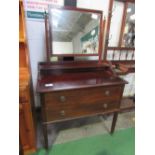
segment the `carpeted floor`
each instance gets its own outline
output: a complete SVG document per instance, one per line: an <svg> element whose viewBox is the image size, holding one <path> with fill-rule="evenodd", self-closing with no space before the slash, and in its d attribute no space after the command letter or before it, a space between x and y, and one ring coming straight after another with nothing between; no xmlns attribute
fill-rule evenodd
<svg viewBox="0 0 155 155"><path fill-rule="evenodd" d="M44 150L46 149L41 149L37 151L38 152L32 155L134 155L135 153L135 132L134 128L128 128L130 129L119 130L121 131L116 131L112 136L109 134L99 135L91 137L80 139L75 141L67 142L67 143L52 145L54 146L47 151Z"/></svg>

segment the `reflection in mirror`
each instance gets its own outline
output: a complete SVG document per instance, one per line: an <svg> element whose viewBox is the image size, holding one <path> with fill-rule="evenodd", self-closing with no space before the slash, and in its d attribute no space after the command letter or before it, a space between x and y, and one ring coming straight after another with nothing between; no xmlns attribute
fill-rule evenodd
<svg viewBox="0 0 155 155"><path fill-rule="evenodd" d="M128 7L127 10L125 27L122 41L122 47L134 47L135 45L135 4L131 3L128 3Z"/></svg>
<svg viewBox="0 0 155 155"><path fill-rule="evenodd" d="M109 37L108 46L111 47L117 47L119 42L119 38L121 29L122 19L124 4L124 2L117 1L115 0L113 4L112 13L112 15L110 23L110 28Z"/></svg>
<svg viewBox="0 0 155 155"><path fill-rule="evenodd" d="M49 15L50 24L52 28L51 33L52 39L51 43L53 48L52 53L53 54L98 54L99 42L99 36L100 18L100 14L89 12L83 12L75 10L66 10L62 9L50 8Z"/></svg>
<svg viewBox="0 0 155 155"><path fill-rule="evenodd" d="M121 0L114 0L112 10L108 10L113 13L110 21L110 31L107 33L108 37L108 46L105 53L105 59L112 61L118 61L122 60L123 61L130 60L134 60L134 54L135 36L135 5L134 3L130 3L126 1Z"/></svg>

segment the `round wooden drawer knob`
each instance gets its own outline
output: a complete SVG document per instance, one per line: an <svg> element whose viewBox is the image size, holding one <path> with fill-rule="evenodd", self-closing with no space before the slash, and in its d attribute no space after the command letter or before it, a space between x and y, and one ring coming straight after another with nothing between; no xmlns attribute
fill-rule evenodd
<svg viewBox="0 0 155 155"><path fill-rule="evenodd" d="M105 109L109 106L106 104L107 103L103 104L103 108L105 108Z"/></svg>
<svg viewBox="0 0 155 155"><path fill-rule="evenodd" d="M109 96L110 95L110 91L108 89L106 92L105 90L105 95Z"/></svg>
<svg viewBox="0 0 155 155"><path fill-rule="evenodd" d="M60 113L61 116L65 116L65 111L63 109Z"/></svg>
<svg viewBox="0 0 155 155"><path fill-rule="evenodd" d="M61 102L65 102L66 101L66 97L64 96L60 96L60 100Z"/></svg>

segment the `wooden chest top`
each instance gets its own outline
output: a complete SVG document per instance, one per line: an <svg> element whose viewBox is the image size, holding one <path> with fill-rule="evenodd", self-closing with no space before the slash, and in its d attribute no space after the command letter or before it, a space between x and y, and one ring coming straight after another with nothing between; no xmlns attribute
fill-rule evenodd
<svg viewBox="0 0 155 155"><path fill-rule="evenodd" d="M37 92L41 93L57 91L75 89L87 88L91 87L108 86L120 85L124 85L126 82L118 77L114 77L109 74L108 72L99 71L95 71L93 72L84 72L68 73L58 74L60 73L55 74L50 76L50 75L42 77L39 81L38 79L37 88ZM52 84L52 86L46 87L45 85L48 84Z"/></svg>

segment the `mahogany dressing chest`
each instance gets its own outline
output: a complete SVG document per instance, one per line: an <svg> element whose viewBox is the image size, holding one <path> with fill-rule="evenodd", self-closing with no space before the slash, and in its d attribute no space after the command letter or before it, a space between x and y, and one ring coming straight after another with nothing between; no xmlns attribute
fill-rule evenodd
<svg viewBox="0 0 155 155"><path fill-rule="evenodd" d="M45 21L47 56L47 62L40 62L38 65L38 73L37 92L39 93L41 101L42 117L43 134L44 134L46 148L48 148L48 141L47 128L48 124L56 122L91 116L100 115L111 113L113 114L113 119L111 129L111 133L115 132L114 131L120 106L121 99L126 82L114 74L111 66L101 60L102 50L102 29L102 12L100 11L75 8L64 7L62 8L52 8L50 12L53 12L53 15L45 16ZM65 61L58 59L64 57L71 57L84 57L84 60L80 59L80 60ZM72 52L68 50L69 53L58 53L61 51L53 51L58 48L63 51L73 42L72 48ZM62 20L58 20L58 25L50 20L55 20L55 14L62 16L63 16ZM68 26L68 22L62 21L64 18L72 21ZM89 60L90 58L96 56L98 60ZM69 30L73 33L66 32L68 27L72 24ZM57 57L57 62L51 61L50 62L51 56L53 61ZM64 30L59 31L62 26ZM75 40L80 36L79 40ZM78 46L74 44L77 42ZM80 23L80 26L77 24ZM65 31L65 33L61 33Z"/></svg>

